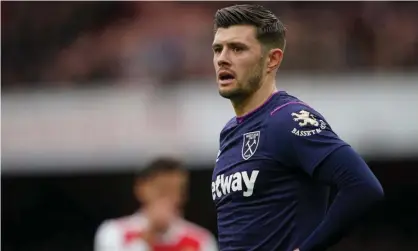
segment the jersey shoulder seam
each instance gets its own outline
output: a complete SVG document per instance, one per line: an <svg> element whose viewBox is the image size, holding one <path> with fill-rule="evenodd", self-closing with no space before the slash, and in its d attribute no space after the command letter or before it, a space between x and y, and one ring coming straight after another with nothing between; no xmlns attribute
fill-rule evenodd
<svg viewBox="0 0 418 251"><path fill-rule="evenodd" d="M292 101L285 103L276 107L270 112L270 116L272 116L278 112L283 110L285 108L290 106L293 107L296 105L301 105L311 109L314 110L313 108L304 102L300 101Z"/></svg>

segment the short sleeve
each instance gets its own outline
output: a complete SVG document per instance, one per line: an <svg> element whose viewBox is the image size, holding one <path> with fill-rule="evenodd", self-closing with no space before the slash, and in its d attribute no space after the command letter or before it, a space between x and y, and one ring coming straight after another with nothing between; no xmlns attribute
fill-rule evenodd
<svg viewBox="0 0 418 251"><path fill-rule="evenodd" d="M348 144L339 138L339 137L332 129L323 116L313 109L306 105L299 103L282 106L284 107L271 113L271 122L268 127L269 143L274 150L273 155L275 159L288 166L298 167L302 169L310 175L313 175L315 168L331 153L340 147Z"/></svg>

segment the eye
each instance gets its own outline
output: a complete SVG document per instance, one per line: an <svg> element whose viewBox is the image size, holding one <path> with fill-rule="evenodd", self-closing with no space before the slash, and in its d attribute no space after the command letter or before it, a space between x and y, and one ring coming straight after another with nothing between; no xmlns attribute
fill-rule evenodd
<svg viewBox="0 0 418 251"><path fill-rule="evenodd" d="M243 51L244 50L240 47L234 47L232 48L233 52L238 53Z"/></svg>
<svg viewBox="0 0 418 251"><path fill-rule="evenodd" d="M217 54L221 53L222 49L223 48L218 47L214 47L216 48L213 48L213 52L216 54Z"/></svg>

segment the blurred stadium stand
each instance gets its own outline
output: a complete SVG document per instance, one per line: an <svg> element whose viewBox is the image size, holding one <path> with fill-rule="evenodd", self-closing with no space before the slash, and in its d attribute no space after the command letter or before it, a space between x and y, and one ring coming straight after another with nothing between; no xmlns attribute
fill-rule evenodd
<svg viewBox="0 0 418 251"><path fill-rule="evenodd" d="M222 2L1 2L2 161L2 251L92 250L93 236L98 224L105 219L131 213L137 206L131 193L133 172L154 156L164 152L183 157L191 171L190 199L186 211L186 217L216 232L216 218L210 194L211 169L217 152L218 134L223 125L234 114L228 102L217 95L212 62L212 20L215 10L230 4ZM418 92L418 2L266 2L261 4L272 9L288 27L288 41L284 61L278 76L278 87L300 96L326 116L335 130L364 156L384 186L387 200L369 213L355 230L332 250L338 251L361 250L418 250Z"/></svg>

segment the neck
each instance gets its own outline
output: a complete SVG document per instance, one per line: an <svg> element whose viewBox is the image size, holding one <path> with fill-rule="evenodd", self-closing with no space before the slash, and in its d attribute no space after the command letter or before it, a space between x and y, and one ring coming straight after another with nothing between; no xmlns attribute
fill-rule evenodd
<svg viewBox="0 0 418 251"><path fill-rule="evenodd" d="M263 83L262 87L257 90L257 91L246 98L238 101L233 101L231 100L236 116L240 117L245 115L249 113L259 107L269 99L269 98L273 93L277 91L276 84L274 80L271 80L270 83Z"/></svg>

